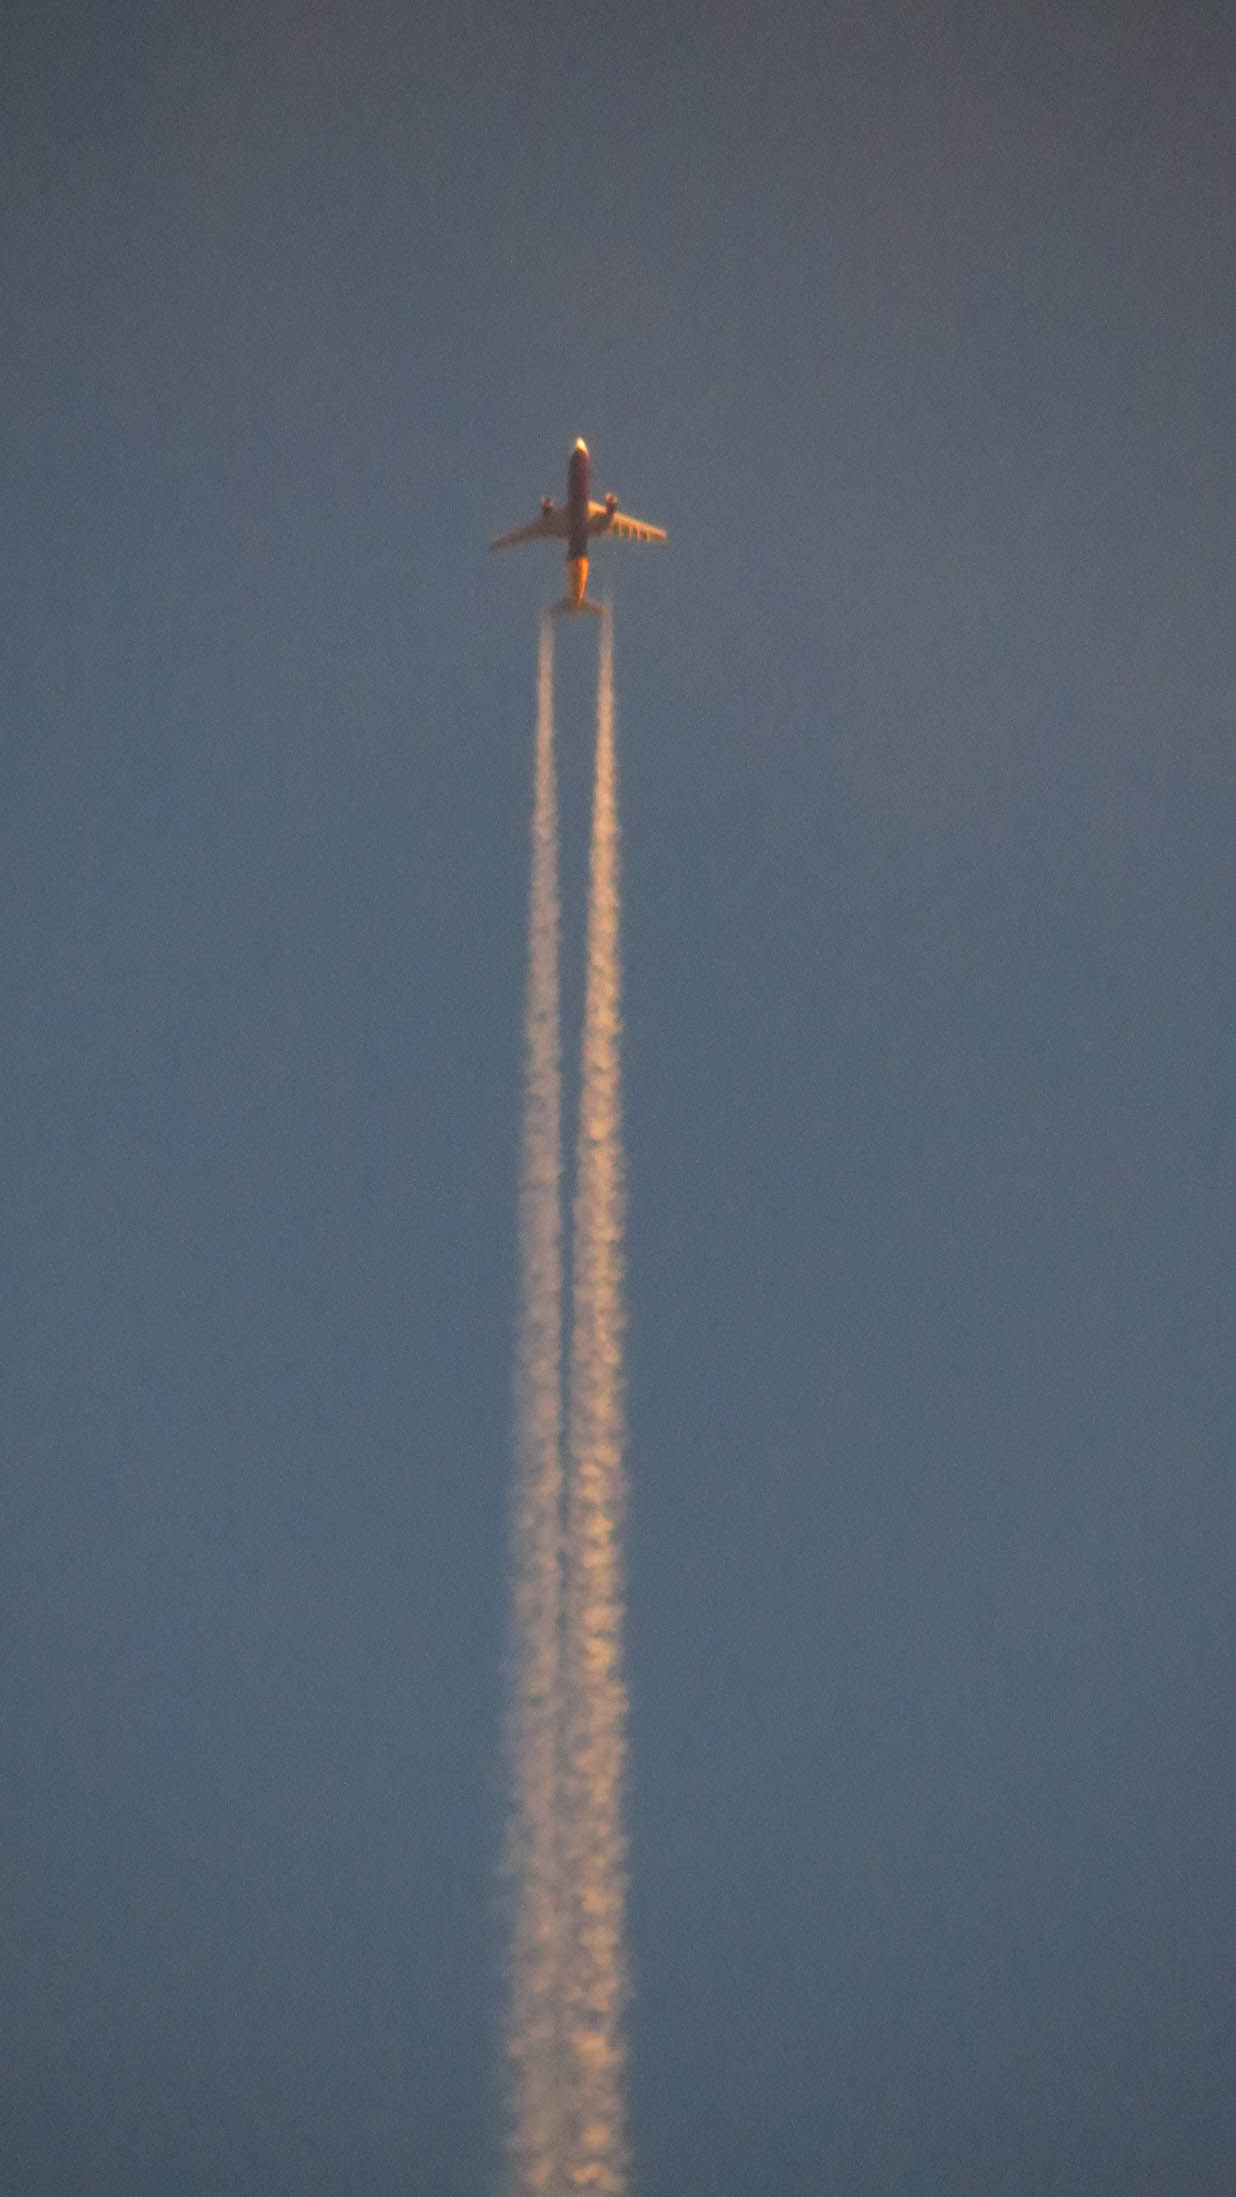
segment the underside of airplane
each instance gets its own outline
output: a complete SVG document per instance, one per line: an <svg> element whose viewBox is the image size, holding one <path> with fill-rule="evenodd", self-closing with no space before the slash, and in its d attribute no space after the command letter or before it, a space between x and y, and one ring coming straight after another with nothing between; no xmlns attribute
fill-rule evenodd
<svg viewBox="0 0 1236 2197"><path fill-rule="evenodd" d="M555 614L572 614L582 611L602 614L603 606L586 597L589 562L589 545L593 540L611 535L619 539L658 542L668 539L664 530L620 512L616 496L608 495L602 503L591 501L588 495L590 462L587 447L581 438L574 446L568 464L566 501L558 507L546 496L537 519L490 542L493 551L535 540L565 540L568 594L552 608Z"/></svg>

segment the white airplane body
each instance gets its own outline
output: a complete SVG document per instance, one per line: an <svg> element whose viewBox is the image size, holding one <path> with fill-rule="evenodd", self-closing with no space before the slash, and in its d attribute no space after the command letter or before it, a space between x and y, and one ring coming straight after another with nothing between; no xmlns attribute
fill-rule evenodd
<svg viewBox="0 0 1236 2197"><path fill-rule="evenodd" d="M660 542L667 540L666 532L619 511L616 496L608 495L603 503L588 500L590 457L585 443L577 439L568 462L566 503L555 508L551 498L544 498L538 519L489 543L492 551L539 539L565 540L568 594L552 607L554 614L573 614L583 611L603 615L602 606L586 598L589 541L609 534L621 539Z"/></svg>

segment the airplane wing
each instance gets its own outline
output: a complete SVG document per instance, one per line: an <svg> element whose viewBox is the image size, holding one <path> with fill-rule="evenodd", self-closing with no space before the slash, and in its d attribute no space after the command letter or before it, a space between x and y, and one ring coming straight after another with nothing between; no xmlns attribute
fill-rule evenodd
<svg viewBox="0 0 1236 2197"><path fill-rule="evenodd" d="M590 503L588 529L590 535L613 534L619 538L650 542L665 542L667 537L666 531L616 510L611 513L607 505Z"/></svg>
<svg viewBox="0 0 1236 2197"><path fill-rule="evenodd" d="M490 542L490 550L498 550L536 539L564 539L569 531L569 521L565 507L539 516L536 520L525 526L501 536Z"/></svg>

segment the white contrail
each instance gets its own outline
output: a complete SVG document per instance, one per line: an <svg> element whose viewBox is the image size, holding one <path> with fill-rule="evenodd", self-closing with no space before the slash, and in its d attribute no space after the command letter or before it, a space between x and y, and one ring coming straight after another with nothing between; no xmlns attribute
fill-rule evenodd
<svg viewBox="0 0 1236 2197"><path fill-rule="evenodd" d="M525 1043L525 1089L519 1213L520 1268L516 1384L516 1462L512 1534L514 1570L508 1743L512 1795L507 1861L514 1902L507 2032L509 2197L560 2197L564 2179L565 2107L562 2018L565 1903L561 1819L563 1701L562 1204L558 839L553 709L553 634L548 618L542 622L539 646Z"/></svg>
<svg viewBox="0 0 1236 2197"><path fill-rule="evenodd" d="M510 2197L624 2197L627 2185L624 1910L626 1881L624 1806L627 1698L622 1666L624 1479L623 1452L623 1164L620 1091L620 911L612 624L607 614L601 630L574 1227L569 1420L563 1461L562 1358L563 1279L559 941L552 630L543 625L539 656L526 1035L525 1113L520 1194L520 1300L517 1363L517 1446L513 1538L514 1592L509 1732L512 1816L508 1849L514 1904L508 2031Z"/></svg>
<svg viewBox="0 0 1236 2197"><path fill-rule="evenodd" d="M612 622L607 612L601 628L573 1261L573 1299L566 1506L565 1729L562 1805L565 1922L564 2009L565 2145L563 2191L621 2197L627 2182L624 1912L626 1884L624 1801L628 1708L622 1660L624 1483L623 1306L623 1234L625 1195L620 1092L620 897Z"/></svg>

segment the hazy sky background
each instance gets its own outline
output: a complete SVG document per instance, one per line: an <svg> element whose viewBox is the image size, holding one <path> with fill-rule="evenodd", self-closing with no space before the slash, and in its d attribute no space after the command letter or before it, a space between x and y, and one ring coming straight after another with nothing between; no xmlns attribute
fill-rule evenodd
<svg viewBox="0 0 1236 2197"><path fill-rule="evenodd" d="M602 548L594 571L614 593L625 840L630 1226L633 2121L640 2197L1230 2197L1236 2166L1235 1446L1236 27L1214 2L841 5L9 3L0 35L0 222L5 300L3 570L9 1348L5 1433L3 2179L21 2197L477 2197L497 2188L502 1690L521 996L536 616L562 583L551 551L486 558L487 536L532 516L584 433L600 490L671 530L669 549ZM578 917L595 631L559 637L568 881Z"/></svg>

